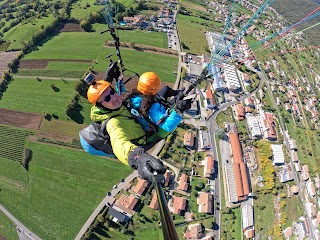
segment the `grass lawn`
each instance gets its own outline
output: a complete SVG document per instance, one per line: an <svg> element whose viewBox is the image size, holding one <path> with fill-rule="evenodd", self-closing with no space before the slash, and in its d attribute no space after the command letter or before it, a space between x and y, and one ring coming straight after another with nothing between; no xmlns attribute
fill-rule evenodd
<svg viewBox="0 0 320 240"><path fill-rule="evenodd" d="M39 49L30 53L26 55L23 59L72 59L91 60L95 60L102 47L105 40L107 39L111 39L111 36L107 35L100 35L98 31L89 33L87 32L62 32L57 35L47 42L43 44L43 46L38 47ZM102 26L100 24L97 29Z"/></svg>
<svg viewBox="0 0 320 240"><path fill-rule="evenodd" d="M134 71L140 74L147 71L153 71L157 73L160 77L163 83L164 82L174 83L176 79L176 75L172 74L176 68L175 64L179 63L178 62L178 58L174 57L167 56L134 50L121 49L121 55L124 62L126 68L130 70ZM114 61L116 59L115 48L105 48L104 54L100 54L96 65L94 66L94 70L101 72L105 71L108 65L108 61L106 61L105 56L112 53ZM127 72L130 77L133 73Z"/></svg>
<svg viewBox="0 0 320 240"><path fill-rule="evenodd" d="M205 31L207 31L207 27L204 26L200 24L192 22L190 21L195 20L195 18L190 16L190 17L179 14L177 16L177 28L179 32L180 41L184 43L186 46L188 48L184 50L188 52L195 54L210 54L208 51L208 46L207 41L205 35ZM196 18L199 22L206 21L199 18ZM193 36L197 36L196 38Z"/></svg>
<svg viewBox="0 0 320 240"><path fill-rule="evenodd" d="M168 38L166 33L162 32L151 32L139 30L120 30L119 32L118 30L120 41L123 42L130 42L134 43L141 44L163 48L167 48L168 44Z"/></svg>
<svg viewBox="0 0 320 240"><path fill-rule="evenodd" d="M53 133L65 136L67 136L71 137L75 139L79 139L79 131L84 128L87 127L87 124L80 124L68 122L52 119L51 121L43 120L41 125L40 130L42 132L49 133Z"/></svg>
<svg viewBox="0 0 320 240"><path fill-rule="evenodd" d="M5 239L16 240L20 239L18 237L16 228L14 223L4 214L0 210L0 236L7 238Z"/></svg>
<svg viewBox="0 0 320 240"><path fill-rule="evenodd" d="M188 211L192 211L194 214L198 215L198 209L199 205L197 203L197 197L195 197L195 194L198 193L198 190L196 190L196 186L200 183L203 183L205 187L208 181L206 178L194 177L192 179L191 186L192 190L190 194L191 194L189 200L189 206L191 210ZM200 174L202 174L201 172ZM202 191L201 189L200 191Z"/></svg>
<svg viewBox="0 0 320 240"><path fill-rule="evenodd" d="M31 22L25 23L21 23L11 28L8 32L4 33L4 35L3 39L4 39L11 42L10 46L9 46L8 50L17 49L21 49L23 46L22 42L27 42L32 39L32 37L35 33L41 29L40 27L42 26L46 27L52 23L54 19L51 13L48 17L36 18Z"/></svg>
<svg viewBox="0 0 320 240"><path fill-rule="evenodd" d="M66 107L71 100L74 94L74 88L76 81L48 80L44 80L38 81L35 79L15 79L9 86L2 98L0 102L0 107L8 109L29 112L42 113L46 112L52 114L56 114L60 120L67 120L65 112ZM50 84L54 84L60 91L56 92L51 88Z"/></svg>
<svg viewBox="0 0 320 240"><path fill-rule="evenodd" d="M224 129L225 128L224 123L225 122L233 122L232 118L232 114L231 110L232 111L230 107L228 109L218 114L217 119L216 117L216 122L219 127L220 128Z"/></svg>
<svg viewBox="0 0 320 240"><path fill-rule="evenodd" d="M261 234L262 239L266 239L268 235L268 230L273 230L274 216L273 211L274 209L273 196L270 192L270 194L257 194L257 199L255 200L254 213L254 217L256 224L255 223L256 232ZM262 207L259 206L264 206Z"/></svg>
<svg viewBox="0 0 320 240"><path fill-rule="evenodd" d="M281 228L284 229L292 225L293 221L297 221L298 218L303 215L304 211L300 200L298 196L293 196L293 197L285 199L286 205L283 210L283 212L285 212L288 218L287 219L286 225Z"/></svg>
<svg viewBox="0 0 320 240"><path fill-rule="evenodd" d="M131 169L118 162L90 155L80 151L75 151L68 149L41 144L31 143L27 143L27 147L31 149L33 153L28 172L23 169L17 161L10 161L0 158L0 165L5 167L0 167L0 186L1 190L0 201L11 213L29 228L44 239L73 239L92 212L116 182L131 173Z"/></svg>
<svg viewBox="0 0 320 240"><path fill-rule="evenodd" d="M95 5L93 4L97 1L93 0L87 0L85 1L77 1L72 4L71 8L71 12L70 17L73 18L80 20L85 20L89 18L91 12L99 12L104 7L100 5ZM89 4L90 6L88 7L85 5Z"/></svg>

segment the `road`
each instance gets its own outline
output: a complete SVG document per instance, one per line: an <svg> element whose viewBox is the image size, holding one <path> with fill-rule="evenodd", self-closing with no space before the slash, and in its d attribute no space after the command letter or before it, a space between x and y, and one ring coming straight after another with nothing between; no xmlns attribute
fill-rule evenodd
<svg viewBox="0 0 320 240"><path fill-rule="evenodd" d="M41 238L39 237L31 231L26 227L11 214L5 207L0 204L0 209L10 220L16 224L17 232L20 240L41 240Z"/></svg>

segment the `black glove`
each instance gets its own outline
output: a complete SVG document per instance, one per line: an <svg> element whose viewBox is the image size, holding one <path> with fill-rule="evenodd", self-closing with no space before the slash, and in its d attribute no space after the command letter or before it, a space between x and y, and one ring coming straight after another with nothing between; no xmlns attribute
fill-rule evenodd
<svg viewBox="0 0 320 240"><path fill-rule="evenodd" d="M190 109L191 108L191 104L192 100L191 99L183 100L183 99L185 96L183 91L180 92L176 95L174 99L175 99L175 108L174 108L178 114L182 114L185 111Z"/></svg>
<svg viewBox="0 0 320 240"><path fill-rule="evenodd" d="M128 158L128 162L131 167L138 170L138 174L139 174L141 178L149 181L153 181L155 178L155 181L164 182L164 178L163 174L164 174L166 170L163 165L162 161L154 157L147 153L146 153L144 149L139 147L135 147L130 153ZM157 172L156 178L153 172Z"/></svg>
<svg viewBox="0 0 320 240"><path fill-rule="evenodd" d="M113 82L113 79L118 79L121 73L120 74L120 70L117 62L110 62L107 70L103 78L103 80L105 80L111 83Z"/></svg>

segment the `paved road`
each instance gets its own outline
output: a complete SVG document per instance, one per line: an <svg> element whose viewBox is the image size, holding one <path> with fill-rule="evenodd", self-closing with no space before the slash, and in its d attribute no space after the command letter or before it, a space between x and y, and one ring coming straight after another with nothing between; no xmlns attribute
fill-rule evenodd
<svg viewBox="0 0 320 240"><path fill-rule="evenodd" d="M41 240L41 238L37 236L37 235L32 232L19 221L3 206L0 203L0 210L12 221L16 224L16 226L19 237L20 240Z"/></svg>

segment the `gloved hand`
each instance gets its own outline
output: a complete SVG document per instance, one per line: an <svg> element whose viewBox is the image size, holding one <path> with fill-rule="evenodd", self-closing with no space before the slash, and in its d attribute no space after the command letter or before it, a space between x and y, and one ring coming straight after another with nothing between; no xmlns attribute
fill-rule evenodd
<svg viewBox="0 0 320 240"><path fill-rule="evenodd" d="M110 62L107 70L103 78L103 80L105 80L111 83L113 82L113 79L118 79L121 73L120 74L120 69L117 62Z"/></svg>
<svg viewBox="0 0 320 240"><path fill-rule="evenodd" d="M178 114L182 114L185 111L190 109L191 108L191 104L192 100L191 99L183 100L184 96L185 98L184 92L180 91L182 92L179 92L175 98L175 108L174 108Z"/></svg>
<svg viewBox="0 0 320 240"><path fill-rule="evenodd" d="M133 168L138 170L138 174L139 174L141 178L146 180L151 181L155 180L160 182L164 182L164 178L163 174L164 174L166 170L163 165L162 161L154 157L147 153L146 153L144 149L139 147L135 147L130 153L128 159L129 165ZM157 173L156 177L154 176L154 172L158 172Z"/></svg>

